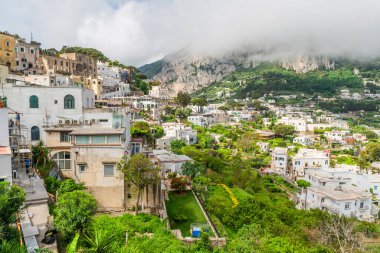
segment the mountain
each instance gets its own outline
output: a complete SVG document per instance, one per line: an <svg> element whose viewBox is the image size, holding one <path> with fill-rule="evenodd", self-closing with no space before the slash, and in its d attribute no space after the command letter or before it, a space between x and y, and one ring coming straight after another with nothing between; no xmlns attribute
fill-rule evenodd
<svg viewBox="0 0 380 253"><path fill-rule="evenodd" d="M171 54L156 62L142 66L138 69L149 78L159 81L171 91L171 95L174 96L180 91L185 91L191 93L206 87L211 84L220 81L225 77L238 70L252 68L264 62L270 62L278 64L286 69L291 69L299 73L304 73L312 70L321 69L334 69L334 62L330 57L315 55L299 55L295 56L289 55L277 55L276 52L269 52L241 49L235 51L223 54L208 56L192 53L188 50L184 50Z"/></svg>

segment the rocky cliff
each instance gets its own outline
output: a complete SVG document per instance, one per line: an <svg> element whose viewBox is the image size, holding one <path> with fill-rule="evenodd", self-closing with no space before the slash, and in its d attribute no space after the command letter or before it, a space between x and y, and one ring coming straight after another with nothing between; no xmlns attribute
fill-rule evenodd
<svg viewBox="0 0 380 253"><path fill-rule="evenodd" d="M150 78L159 81L171 91L171 95L174 96L180 91L185 91L191 93L204 87L212 83L220 81L224 77L239 68L251 68L256 66L262 62L271 62L276 63L285 68L294 70L297 72L305 72L321 68L331 69L334 68L334 63L331 58L323 56L315 56L307 55L279 57L270 53L258 52L252 52L248 53L243 51L230 53L216 56L205 56L192 54L186 51L182 51L174 54L170 55L159 61L154 63L142 66L140 70Z"/></svg>

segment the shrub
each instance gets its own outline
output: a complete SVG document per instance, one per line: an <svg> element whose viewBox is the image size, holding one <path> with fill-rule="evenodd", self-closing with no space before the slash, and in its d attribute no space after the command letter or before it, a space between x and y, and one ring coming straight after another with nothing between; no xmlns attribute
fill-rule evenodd
<svg viewBox="0 0 380 253"><path fill-rule="evenodd" d="M184 222L188 220L188 217L185 215L178 215L174 217L173 220L175 222L180 222L178 223Z"/></svg>

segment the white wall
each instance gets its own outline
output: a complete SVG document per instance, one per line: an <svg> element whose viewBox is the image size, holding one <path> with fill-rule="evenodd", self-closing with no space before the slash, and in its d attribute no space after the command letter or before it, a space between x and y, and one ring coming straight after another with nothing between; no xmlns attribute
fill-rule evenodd
<svg viewBox="0 0 380 253"><path fill-rule="evenodd" d="M22 113L21 118L21 125L25 125L29 131L34 126L39 127L41 139L46 143L45 133L42 128L47 124L57 124L59 120L75 120L79 121L82 119L83 105L82 101L83 97L83 91L81 87L51 87L29 86L13 86L9 84L4 85L4 93L8 100L8 107L17 112ZM64 109L64 97L69 94L73 96L75 100L75 109ZM39 108L30 108L29 103L29 96L36 95L39 99Z"/></svg>
<svg viewBox="0 0 380 253"><path fill-rule="evenodd" d="M9 138L8 121L8 109L4 108L0 108L0 146L9 146Z"/></svg>

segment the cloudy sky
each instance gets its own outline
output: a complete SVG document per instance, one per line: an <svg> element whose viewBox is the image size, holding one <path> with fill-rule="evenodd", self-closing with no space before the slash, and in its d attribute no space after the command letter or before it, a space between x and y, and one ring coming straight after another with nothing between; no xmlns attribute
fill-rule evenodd
<svg viewBox="0 0 380 253"><path fill-rule="evenodd" d="M0 0L1 7L6 9L1 14L0 30L18 34L29 39L31 31L35 40L42 42L44 48L54 47L59 49L64 45L74 45L97 48L111 58L116 59L126 64L138 66L153 61L182 48L190 48L198 53L209 54L224 52L245 46L268 50L275 48L289 52L313 52L319 54L350 54L354 56L369 56L380 55L380 0L374 0L205 0L37 0Z"/></svg>

